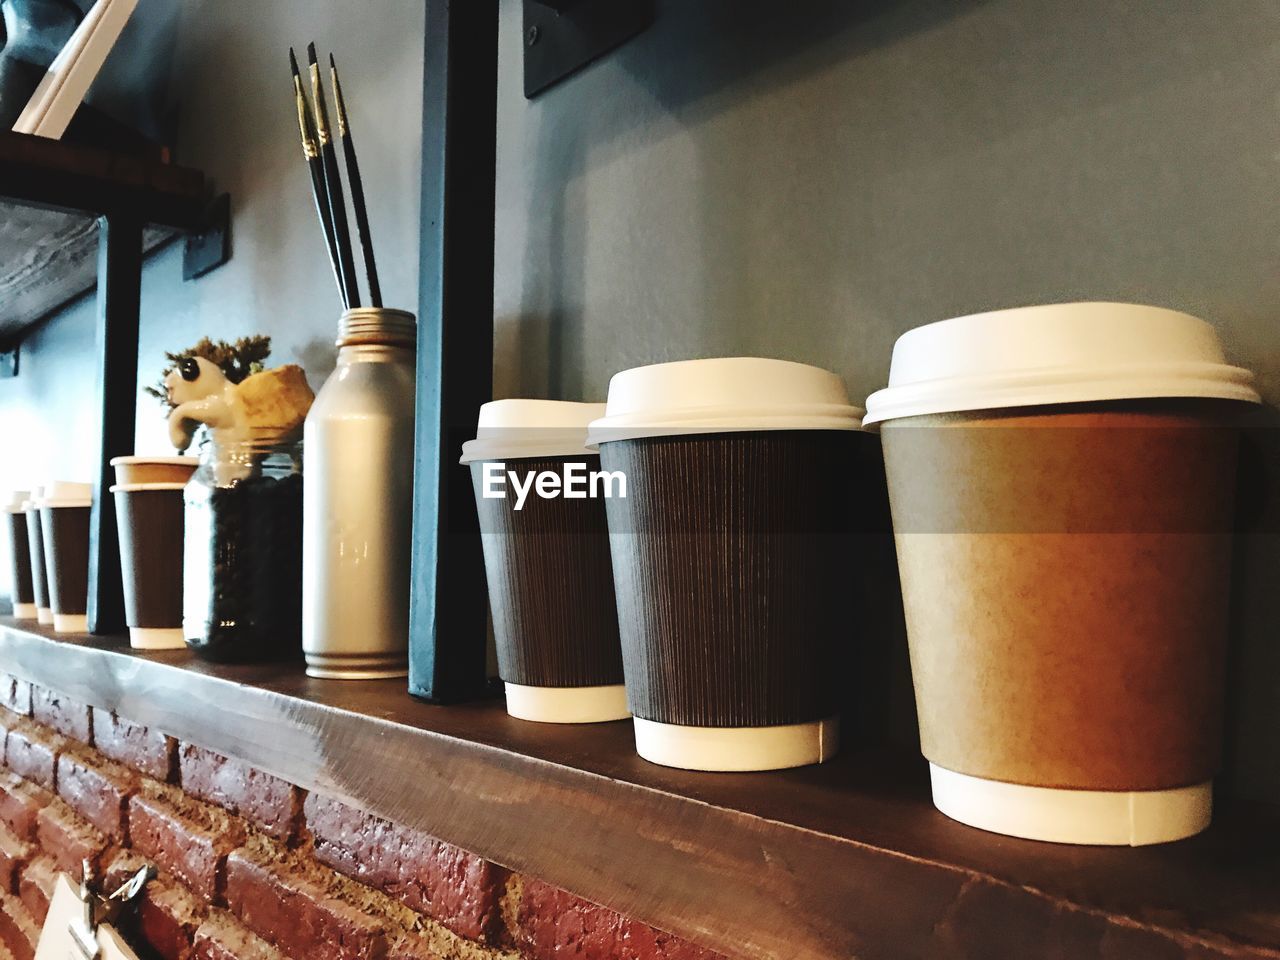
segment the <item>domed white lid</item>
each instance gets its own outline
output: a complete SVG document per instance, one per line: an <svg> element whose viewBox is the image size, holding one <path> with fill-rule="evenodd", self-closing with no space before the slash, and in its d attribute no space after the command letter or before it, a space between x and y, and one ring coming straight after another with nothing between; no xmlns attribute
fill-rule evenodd
<svg viewBox="0 0 1280 960"><path fill-rule="evenodd" d="M850 404L843 380L832 372L806 364L766 358L738 357L680 361L636 368L615 374L610 383L606 415L590 425L589 442L594 446L604 442L658 436L672 436L741 431L810 430L857 431L861 426L862 409Z"/></svg>
<svg viewBox="0 0 1280 960"><path fill-rule="evenodd" d="M3 510L10 513L22 512L25 508L26 501L30 498L30 491L15 491L10 492L7 497L3 502Z"/></svg>
<svg viewBox="0 0 1280 960"><path fill-rule="evenodd" d="M1157 307L1116 303L1068 303L1009 309L946 320L910 330L894 346L888 386L868 397L866 423L928 414L1049 404L1144 398L1212 398L1260 403L1250 371L1228 364L1213 326L1190 315Z"/></svg>
<svg viewBox="0 0 1280 960"><path fill-rule="evenodd" d="M531 399L504 399L483 404L480 409L476 439L465 442L460 462L464 464L481 461L596 454L586 446L587 425L605 413L605 404Z"/></svg>
<svg viewBox="0 0 1280 960"><path fill-rule="evenodd" d="M42 487L42 494L35 504L40 507L80 507L92 505L93 485L88 483L65 481L54 481Z"/></svg>

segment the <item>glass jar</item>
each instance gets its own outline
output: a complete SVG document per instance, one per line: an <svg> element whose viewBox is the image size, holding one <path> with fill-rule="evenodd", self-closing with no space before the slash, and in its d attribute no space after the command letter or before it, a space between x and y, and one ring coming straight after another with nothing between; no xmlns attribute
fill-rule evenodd
<svg viewBox="0 0 1280 960"><path fill-rule="evenodd" d="M258 437L234 442L207 440L202 447L200 465L185 488L184 631L189 647L212 661L242 663L292 660L301 657L302 547L302 445L300 440Z"/></svg>

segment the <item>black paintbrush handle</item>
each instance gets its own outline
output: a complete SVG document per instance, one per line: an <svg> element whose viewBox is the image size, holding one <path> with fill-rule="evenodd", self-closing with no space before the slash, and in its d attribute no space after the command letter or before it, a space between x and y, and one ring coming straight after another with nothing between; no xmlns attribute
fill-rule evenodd
<svg viewBox="0 0 1280 960"><path fill-rule="evenodd" d="M352 250L350 230L346 212L345 199L336 152L331 141L323 144L321 150L324 178L339 256L343 286L346 292L348 309L360 305L354 258Z"/></svg>
<svg viewBox="0 0 1280 960"><path fill-rule="evenodd" d="M350 306L347 302L347 293L343 281L338 251L334 235L333 225L324 183L324 177L319 156L307 161L312 179L313 194L319 219L321 223L332 268L337 285L345 306Z"/></svg>
<svg viewBox="0 0 1280 960"><path fill-rule="evenodd" d="M345 135L342 139L347 167L355 217L363 254L369 288L370 304L376 308L383 305L365 197L356 153L351 137Z"/></svg>

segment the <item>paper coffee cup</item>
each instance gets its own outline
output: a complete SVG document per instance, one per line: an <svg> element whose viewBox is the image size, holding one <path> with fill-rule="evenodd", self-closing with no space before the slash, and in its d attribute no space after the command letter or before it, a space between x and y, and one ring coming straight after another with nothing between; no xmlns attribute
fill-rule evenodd
<svg viewBox="0 0 1280 960"><path fill-rule="evenodd" d="M87 631L87 613L90 517L92 502L92 484L58 481L44 487L38 502L54 630L59 633L83 633Z"/></svg>
<svg viewBox="0 0 1280 960"><path fill-rule="evenodd" d="M43 492L43 487L35 487L30 493L29 497L21 506L26 518L29 553L32 572L33 593L37 610L37 622L42 625L53 625L53 614L50 605L47 572L45 560L40 512L36 504Z"/></svg>
<svg viewBox="0 0 1280 960"><path fill-rule="evenodd" d="M0 508L8 534L9 544L12 615L17 620L37 620L38 612L35 601L25 504L30 494L26 491L18 491L11 494L7 502Z"/></svg>
<svg viewBox="0 0 1280 960"><path fill-rule="evenodd" d="M568 489L558 485L553 495L540 495L531 485L546 475L573 486L573 471L581 472L585 492L590 472L599 470L599 455L585 446L587 424L604 413L604 404L512 399L482 405L476 438L464 444L461 462L471 467L484 552L500 675L505 682L508 714L521 719L554 723L590 723L628 718L604 501L590 496L566 496Z"/></svg>
<svg viewBox="0 0 1280 960"><path fill-rule="evenodd" d="M778 769L822 762L838 749L837 695L842 679L835 670L838 648L854 640L848 588L855 572L852 532L857 500L847 492L854 479L861 410L851 405L840 377L809 365L758 358L726 358L655 365L622 372L611 380L606 416L590 426L590 442L599 446L603 468L627 476L627 496L606 501L628 692L639 754L654 763L689 769L729 771Z"/></svg>
<svg viewBox="0 0 1280 960"><path fill-rule="evenodd" d="M166 483L184 484L191 478L198 466L198 458L189 456L156 457L138 456L122 456L111 459L110 464L115 470L117 485Z"/></svg>
<svg viewBox="0 0 1280 960"><path fill-rule="evenodd" d="M182 622L184 519L183 482L122 484L110 487L116 503L126 620L130 634L131 646L138 649L183 649L186 645Z"/></svg>
<svg viewBox="0 0 1280 960"><path fill-rule="evenodd" d="M1232 504L1237 437L1231 414L1243 403L1259 402L1249 372L1227 365L1211 326L1183 313L1125 304L1063 304L958 318L910 331L896 345L888 388L868 398L868 423L881 423L924 756L931 762L935 805L952 818L993 832L1064 843L1138 845L1180 839L1205 829L1211 816L1211 781L1220 759Z"/></svg>

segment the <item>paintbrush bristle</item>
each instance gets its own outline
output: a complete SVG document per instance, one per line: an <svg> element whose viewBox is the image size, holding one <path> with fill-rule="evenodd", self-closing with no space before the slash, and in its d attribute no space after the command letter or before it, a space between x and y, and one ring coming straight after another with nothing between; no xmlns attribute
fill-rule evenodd
<svg viewBox="0 0 1280 960"><path fill-rule="evenodd" d="M313 65L317 65L317 55L315 43L313 42L308 44L308 52L309 64Z"/></svg>
<svg viewBox="0 0 1280 960"><path fill-rule="evenodd" d="M291 46L289 50L289 55L292 72L295 78L300 78L301 76L294 49Z"/></svg>

